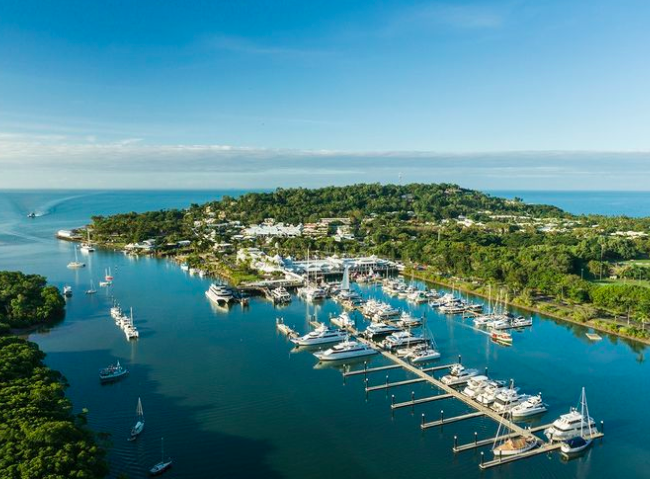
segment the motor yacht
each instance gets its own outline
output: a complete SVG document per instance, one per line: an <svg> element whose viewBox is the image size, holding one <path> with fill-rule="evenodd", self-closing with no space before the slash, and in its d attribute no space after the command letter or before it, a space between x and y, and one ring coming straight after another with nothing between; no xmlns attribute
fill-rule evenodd
<svg viewBox="0 0 650 479"><path fill-rule="evenodd" d="M108 367L101 369L99 373L100 381L103 383L109 382L116 381L127 375L128 375L129 371L121 365L119 360L116 365L109 365Z"/></svg>
<svg viewBox="0 0 650 479"><path fill-rule="evenodd" d="M346 328L351 328L355 326L354 321L350 317L348 313L344 311L340 315L331 317L331 322L335 325L345 329Z"/></svg>
<svg viewBox="0 0 650 479"><path fill-rule="evenodd" d="M432 346L426 345L422 348L418 348L409 355L408 358L411 362L415 364L419 363L423 363L435 360L441 358L441 353L436 349Z"/></svg>
<svg viewBox="0 0 650 479"><path fill-rule="evenodd" d="M475 399L478 402L486 406L490 405L495 401L496 397L499 393L508 388L500 381L494 381L496 382L487 385L484 389Z"/></svg>
<svg viewBox="0 0 650 479"><path fill-rule="evenodd" d="M533 322L533 321L532 317L526 318L522 316L521 316L514 318L511 322L512 328L519 328L532 326Z"/></svg>
<svg viewBox="0 0 650 479"><path fill-rule="evenodd" d="M476 375L468 380L467 384L461 393L466 396L472 398L476 397L485 387L489 381L488 377L484 375Z"/></svg>
<svg viewBox="0 0 650 479"><path fill-rule="evenodd" d="M571 408L569 413L561 415L558 419L553 422L552 426L546 429L544 433L547 438L552 441L563 441L580 435L581 430L592 428L595 428L595 422L593 418L584 416L575 408Z"/></svg>
<svg viewBox="0 0 650 479"><path fill-rule="evenodd" d="M298 289L298 295L305 300L311 302L326 299L326 291L322 288L314 286L305 286L305 287Z"/></svg>
<svg viewBox="0 0 650 479"><path fill-rule="evenodd" d="M332 329L324 325L322 325L314 330L298 338L291 338L291 341L298 346L309 346L330 343L344 341L348 335L345 331L338 329Z"/></svg>
<svg viewBox="0 0 650 479"><path fill-rule="evenodd" d="M65 285L63 288L63 296L66 297L71 297L72 295L72 287L68 285Z"/></svg>
<svg viewBox="0 0 650 479"><path fill-rule="evenodd" d="M287 304L291 302L291 294L283 287L281 286L272 290L271 291L271 297L274 304Z"/></svg>
<svg viewBox="0 0 650 479"><path fill-rule="evenodd" d="M503 413L511 411L512 408L524 402L530 398L530 396L519 392L519 388L511 387L500 391L496 396L494 401L489 407L498 413Z"/></svg>
<svg viewBox="0 0 650 479"><path fill-rule="evenodd" d="M397 325L404 328L409 328L418 327L422 325L422 318L414 318L411 314L406 312L402 312L401 316L399 318L395 323Z"/></svg>
<svg viewBox="0 0 650 479"><path fill-rule="evenodd" d="M474 378L470 379L466 388L461 392L466 396L479 402L479 397L484 394L488 394L491 392L498 391L506 386L506 382L502 380L497 380L477 381L474 383L474 379L481 376L477 376ZM490 404L494 400L493 396ZM494 396L496 396L495 392Z"/></svg>
<svg viewBox="0 0 650 479"><path fill-rule="evenodd" d="M377 322L368 326L363 333L364 336L370 339L372 339L376 337L389 335L402 330L400 327L386 323L382 322Z"/></svg>
<svg viewBox="0 0 650 479"><path fill-rule="evenodd" d="M543 402L541 393L537 394L539 395L531 396L525 401L513 407L510 412L513 418L524 418L544 413L547 411L547 405Z"/></svg>
<svg viewBox="0 0 650 479"><path fill-rule="evenodd" d="M428 343L429 340L419 335L415 335L409 331L398 331L386 337L381 344L384 349L391 351L398 348L409 347L417 344Z"/></svg>
<svg viewBox="0 0 650 479"><path fill-rule="evenodd" d="M479 372L475 369L466 369L463 365L459 364L455 364L450 367L450 373L446 375L441 378L441 382L445 384L450 386L463 384L467 382L470 378L476 376Z"/></svg>
<svg viewBox="0 0 650 479"><path fill-rule="evenodd" d="M327 350L315 352L313 356L317 357L320 361L333 361L354 358L373 355L378 353L378 351L362 343L348 340L340 343Z"/></svg>

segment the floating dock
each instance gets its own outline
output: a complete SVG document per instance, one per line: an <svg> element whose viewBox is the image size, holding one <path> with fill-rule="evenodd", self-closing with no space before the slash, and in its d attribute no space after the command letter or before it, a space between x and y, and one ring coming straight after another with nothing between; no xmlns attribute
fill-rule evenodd
<svg viewBox="0 0 650 479"><path fill-rule="evenodd" d="M360 336L357 330L351 329L357 340L378 350L380 354L390 360L393 364L368 369L364 362L364 369L344 373L344 377L359 375L365 375L365 393L417 383L427 383L439 389L441 393L433 396L417 399L412 391L410 401L395 403L394 394L391 401L391 410L404 408L441 400L455 399L467 405L472 411L461 415L445 418L442 410L438 420L427 422L424 414L422 414L421 429L425 430L475 418L487 417L500 424L512 432L498 438L503 439L518 437L533 437L540 445L534 449L512 456L498 457L489 461L484 461L482 452L479 468L488 469L513 462L560 449L562 442L546 442L534 434L551 426L547 424L525 428L504 417L499 413L479 403L464 395L458 390L441 382L430 373L441 370L447 369L452 365L443 365L420 369L392 353L378 348L374 342ZM387 375L385 384L368 386L368 374L392 369L401 369L416 376L416 378L390 383ZM475 442L458 446L456 436L454 440L453 451L457 453L492 445L496 438L492 437L480 440L475 436ZM604 437L603 431L596 431L591 437L595 439Z"/></svg>

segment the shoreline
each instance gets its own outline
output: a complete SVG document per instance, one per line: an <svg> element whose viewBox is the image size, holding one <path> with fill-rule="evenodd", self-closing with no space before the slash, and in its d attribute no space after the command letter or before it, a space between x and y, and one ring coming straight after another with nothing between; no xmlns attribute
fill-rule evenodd
<svg viewBox="0 0 650 479"><path fill-rule="evenodd" d="M507 305L556 320L592 329L601 333L617 337L638 343L646 346L650 346L650 338L648 339L634 337L618 332L612 331L600 325L594 324L590 322L581 322L555 313L549 312L530 306L523 305L509 301L505 301ZM410 269L408 275L414 278L430 283L454 289L486 299L490 297L484 293L475 291L463 286L446 282L439 279L433 279L421 274L416 270ZM223 262L215 258L206 262L206 272L210 275L228 281L232 286L237 286L240 282L234 280L231 274L225 273L224 268L231 269ZM183 258L189 256L181 254L160 254L157 252L153 252L146 255L158 258L172 260L179 265L183 262ZM95 246L108 249L114 251L119 251L123 250L123 246L106 244L96 242ZM76 243L82 242L82 240L72 239L71 242Z"/></svg>
<svg viewBox="0 0 650 479"><path fill-rule="evenodd" d="M599 325L595 325L588 322L582 322L556 314L547 312L534 307L522 305L506 300L505 304L513 307L531 312L557 320L592 329L601 333L622 338L631 341L637 342L646 346L650 346L650 339L638 338L616 332L611 331ZM468 288L454 284L453 285L440 280L436 280L419 275L417 271L410 271L410 276L425 282L459 290L482 298L487 299L489 296L483 293L474 291Z"/></svg>

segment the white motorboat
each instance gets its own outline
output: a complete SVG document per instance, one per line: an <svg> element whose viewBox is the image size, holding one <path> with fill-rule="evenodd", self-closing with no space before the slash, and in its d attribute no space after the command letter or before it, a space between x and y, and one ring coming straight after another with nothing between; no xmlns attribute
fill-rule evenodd
<svg viewBox="0 0 650 479"><path fill-rule="evenodd" d="M363 331L364 336L371 339L376 337L389 335L402 330L402 329L396 326L382 322L377 322L368 326L364 332Z"/></svg>
<svg viewBox="0 0 650 479"><path fill-rule="evenodd" d="M402 312L401 316L399 318L395 323L397 325L404 328L409 328L418 327L422 325L422 318L414 318L411 314L406 312Z"/></svg>
<svg viewBox="0 0 650 479"><path fill-rule="evenodd" d="M65 285L63 288L63 296L66 297L71 297L72 295L72 287L68 285Z"/></svg>
<svg viewBox="0 0 650 479"><path fill-rule="evenodd" d="M133 441L143 432L145 423L143 410L141 400L139 397L136 409L136 424L132 427L130 435L128 439L129 441Z"/></svg>
<svg viewBox="0 0 650 479"><path fill-rule="evenodd" d="M428 343L429 340L419 335L415 335L409 331L398 331L386 337L381 344L384 349L388 350L392 350L403 347L409 347L417 344Z"/></svg>
<svg viewBox="0 0 650 479"><path fill-rule="evenodd" d="M342 328L351 328L355 325L353 321L348 313L344 311L340 315L332 317L330 321L334 324Z"/></svg>
<svg viewBox="0 0 650 479"><path fill-rule="evenodd" d="M283 287L281 286L272 290L271 291L271 297L274 304L287 304L291 302L291 294Z"/></svg>
<svg viewBox="0 0 650 479"><path fill-rule="evenodd" d="M180 266L181 270L184 271L189 271L190 268L188 264L186 263L182 263Z"/></svg>
<svg viewBox="0 0 650 479"><path fill-rule="evenodd" d="M218 284L212 283L209 288L205 293L206 297L213 302L219 305L228 304L234 299L234 295L232 289L227 286Z"/></svg>
<svg viewBox="0 0 650 479"><path fill-rule="evenodd" d="M489 403L490 405L494 400L496 395L501 389L505 387L506 382L502 380L495 380L479 381L473 382L474 379L481 376L477 376L474 378L470 379L466 388L462 391L464 395L479 402L481 395L494 393Z"/></svg>
<svg viewBox="0 0 650 479"><path fill-rule="evenodd" d="M314 286L305 286L305 287L298 289L298 296L307 301L311 302L326 299L326 291L322 288Z"/></svg>
<svg viewBox="0 0 650 479"><path fill-rule="evenodd" d="M507 388L502 381L494 381L494 383L488 384L480 394L476 397L476 401L486 406L490 405L495 401L496 397L499 393Z"/></svg>
<svg viewBox="0 0 650 479"><path fill-rule="evenodd" d="M324 351L315 352L314 355L321 361L333 361L368 356L373 355L378 353L378 351L362 343L355 341L349 341L349 340L340 343Z"/></svg>
<svg viewBox="0 0 650 479"><path fill-rule="evenodd" d="M519 388L515 387L512 384L511 387L503 390L497 394L494 401L489 407L498 413L503 413L511 411L512 408L524 402L530 398L530 396L519 392Z"/></svg>
<svg viewBox="0 0 650 479"><path fill-rule="evenodd" d="M513 407L510 412L513 418L524 418L541 414L547 411L547 405L543 402L541 393L537 394L539 395L529 397L527 400Z"/></svg>
<svg viewBox="0 0 650 479"><path fill-rule="evenodd" d="M460 364L455 364L450 367L450 373L446 375L441 378L441 382L445 384L450 386L463 384L467 382L470 378L477 375L478 371L475 369L467 369Z"/></svg>
<svg viewBox="0 0 650 479"><path fill-rule="evenodd" d="M308 346L345 341L349 333L339 329L332 329L324 325L322 325L314 330L298 338L291 338L291 341L295 344L301 346Z"/></svg>
<svg viewBox="0 0 650 479"><path fill-rule="evenodd" d="M517 328L528 327L532 326L533 322L533 321L532 317L526 318L524 316L520 316L513 319L512 318L511 324L513 328Z"/></svg>
<svg viewBox="0 0 650 479"><path fill-rule="evenodd" d="M585 388L582 389L581 404L582 408L580 412L575 408L571 408L569 413L562 415L558 419L554 421L552 425L544 431L545 436L552 441L565 441L580 436L584 436L585 431L592 431L595 427L595 421L590 417L586 403L586 399Z"/></svg>
<svg viewBox="0 0 650 479"><path fill-rule="evenodd" d="M423 348L418 348L409 355L408 358L411 362L416 364L421 363L432 361L441 358L441 353L436 349L432 346L426 346Z"/></svg>
<svg viewBox="0 0 650 479"><path fill-rule="evenodd" d="M90 244L88 243L82 243L79 248L80 251L84 253L88 253L95 252L95 248Z"/></svg>
<svg viewBox="0 0 650 479"><path fill-rule="evenodd" d="M484 375L476 375L468 380L467 384L461 392L464 395L471 398L477 397L489 382L489 378Z"/></svg>

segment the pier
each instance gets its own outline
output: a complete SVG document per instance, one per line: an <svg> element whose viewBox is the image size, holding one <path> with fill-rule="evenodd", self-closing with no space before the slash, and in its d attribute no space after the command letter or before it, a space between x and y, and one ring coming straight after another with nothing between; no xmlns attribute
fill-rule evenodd
<svg viewBox="0 0 650 479"><path fill-rule="evenodd" d="M470 408L470 412L455 416L444 418L444 411L440 410L440 419L433 421L426 422L426 416L422 413L421 430L425 430L475 418L486 417L500 424L511 432L498 437L499 441L517 437L533 437L539 446L531 450L510 456L498 457L488 461L484 461L484 453L481 453L481 460L479 467L484 470L558 450L561 446L561 442L548 442L534 435L552 425L548 424L532 427L523 427L506 418L501 414L483 405L464 395L457 389L442 382L431 374L437 371L448 369L451 365L449 364L420 369L392 353L378 348L377 344L359 335L357 330L351 328L351 333L361 342L378 350L381 355L390 360L392 364L368 369L366 362L363 369L344 373L344 377L364 375L365 393L419 383L428 383L440 390L439 394L417 399L414 392L411 392L411 400L395 403L395 395L391 397L391 411L442 400L455 399L463 403ZM380 385L368 386L368 374L396 369L401 369L416 376L412 379L408 379L391 383L387 374L385 383ZM474 442L458 446L456 435L452 450L457 453L492 445L497 437L486 438L479 441L476 432ZM603 431L595 431L591 437L592 439L603 438Z"/></svg>

